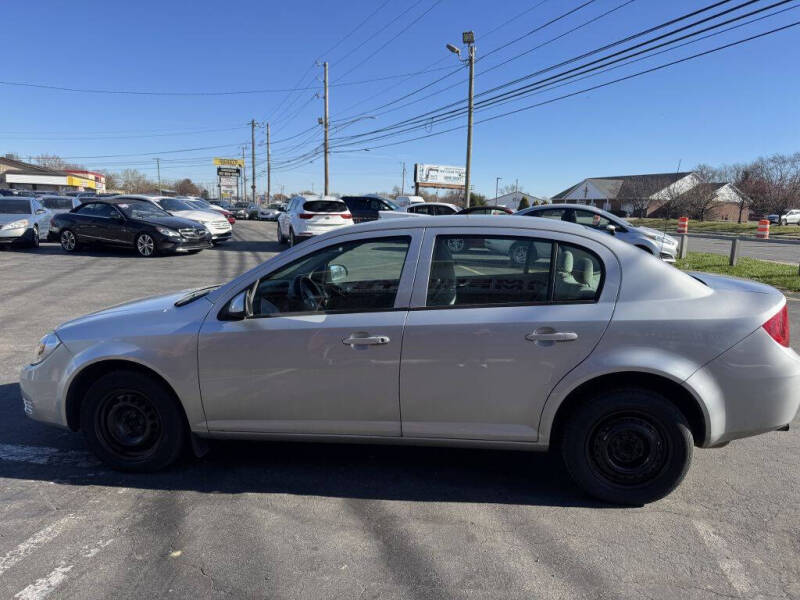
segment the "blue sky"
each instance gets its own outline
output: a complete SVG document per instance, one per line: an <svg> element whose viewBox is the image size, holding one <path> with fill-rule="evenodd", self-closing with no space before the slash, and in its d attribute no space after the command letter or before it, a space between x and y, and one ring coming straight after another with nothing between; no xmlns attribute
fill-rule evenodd
<svg viewBox="0 0 800 600"><path fill-rule="evenodd" d="M250 136L248 120L271 120L276 164L311 151L322 137L315 120L322 115L322 101L314 98L322 71L313 66L316 59L329 60L331 120L340 124L352 116L371 116L333 132L333 140L383 127L466 98L466 70L441 79L459 65L444 43L459 43L462 31L473 29L477 38L476 93L563 61L711 3L681 0L635 0L603 18L485 74L487 70L621 4L624 0L595 0L569 16L503 49L494 50L585 2L581 0L435 0L322 2L162 2L12 2L4 7L2 81L95 89L170 92L218 92L309 87L297 92L204 96L173 96L81 93L0 85L0 153L16 152L23 156L53 152L94 169L138 168L155 178L155 156L162 157L162 178L190 177L197 182L214 181L213 156L236 156ZM552 195L585 177L673 170L703 162L714 164L744 161L766 154L799 151L800 28L795 28L667 69L475 126L472 175L476 191L493 196L496 176L533 194ZM463 165L466 131L461 130L403 144L331 155L332 190L343 194L389 190L401 182L402 161L407 163L406 190L410 188L413 162ZM770 18L580 82L476 113L476 120L552 98L799 20L800 6ZM273 192L322 187L323 167L319 156L313 163L273 172ZM388 113L377 108L429 83L429 88L387 108L394 108L456 83L456 87ZM462 119L363 146L392 142L466 124ZM734 16L771 4L762 0L728 16ZM257 145L259 171L265 160L265 148ZM258 191L266 188L266 175L258 176ZM436 69L406 78L393 76ZM257 144L264 141L264 130L257 130ZM353 34L347 35L371 14L371 18ZM716 12L739 4L742 0L721 6ZM800 5L794 0L780 9Z"/></svg>

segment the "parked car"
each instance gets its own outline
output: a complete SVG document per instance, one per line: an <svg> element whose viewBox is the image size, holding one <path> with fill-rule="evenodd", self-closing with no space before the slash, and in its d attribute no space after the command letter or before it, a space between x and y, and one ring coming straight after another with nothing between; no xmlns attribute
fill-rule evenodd
<svg viewBox="0 0 800 600"><path fill-rule="evenodd" d="M212 210L221 213L232 226L236 221L236 220L232 213L222 207L219 203L210 202L201 198L193 197L188 197L183 199L191 206L200 210Z"/></svg>
<svg viewBox="0 0 800 600"><path fill-rule="evenodd" d="M192 253L211 247L212 236L206 227L196 221L172 216L154 203L148 200L121 197L86 202L72 211L54 216L51 224L65 252L74 252L87 243L123 247L133 247L141 257L151 257L158 254L183 252Z"/></svg>
<svg viewBox="0 0 800 600"><path fill-rule="evenodd" d="M774 214L770 214L767 218L771 223L785 226L788 225L800 225L800 209L792 209L782 215Z"/></svg>
<svg viewBox="0 0 800 600"><path fill-rule="evenodd" d="M247 206L247 219L252 220L258 220L259 205L252 203Z"/></svg>
<svg viewBox="0 0 800 600"><path fill-rule="evenodd" d="M382 442L559 451L572 478L592 496L614 503L639 504L657 500L677 488L689 468L694 447L711 448L744 437L788 427L800 408L800 358L789 346L789 324L785 296L770 286L716 275L686 274L603 232L558 220L453 216L374 222L336 230L274 257L225 285L145 299L67 322L41 338L32 361L20 374L23 407L28 417L82 432L90 449L112 468L134 471L162 470L181 455L190 437ZM520 239L531 246L525 267L497 261L492 253L451 254L446 243L451 236Z"/></svg>
<svg viewBox="0 0 800 600"><path fill-rule="evenodd" d="M47 239L50 227L51 213L36 198L17 196L0 196L0 246L21 246L38 247L42 239Z"/></svg>
<svg viewBox="0 0 800 600"><path fill-rule="evenodd" d="M230 206L230 211L236 219L244 220L248 219L248 214L249 204L245 202L238 202Z"/></svg>
<svg viewBox="0 0 800 600"><path fill-rule="evenodd" d="M285 205L278 203L272 203L268 205L261 205L258 212L258 220L276 221L281 213L285 211Z"/></svg>
<svg viewBox="0 0 800 600"><path fill-rule="evenodd" d="M425 199L419 196L408 196L402 195L396 197L393 202L398 207L402 209L410 206L414 204L420 204L425 202Z"/></svg>
<svg viewBox="0 0 800 600"><path fill-rule="evenodd" d="M504 206L485 205L483 206L472 206L468 208L461 209L457 214L495 215L512 214L515 212Z"/></svg>
<svg viewBox="0 0 800 600"><path fill-rule="evenodd" d="M634 226L627 221L608 212L588 205L559 204L537 205L513 214L517 215L538 217L575 223L596 230L615 236L667 262L674 262L677 256L679 243L677 239L663 232L651 228ZM516 255L511 255L511 259L524 262L524 258L517 249ZM501 251L500 247L496 245L495 250ZM511 248L507 248L505 252L511 252Z"/></svg>
<svg viewBox="0 0 800 600"><path fill-rule="evenodd" d="M295 196L289 200L287 210L279 215L277 223L277 235L279 243L288 243L290 247L304 239L327 232L333 229L349 226L353 224L353 217L344 201L331 196Z"/></svg>
<svg viewBox="0 0 800 600"><path fill-rule="evenodd" d="M200 223L209 231L212 237L212 243L217 244L227 241L232 238L232 226L224 216L213 210L199 210L181 198L161 196L131 195L129 196L119 196L118 199L123 200L135 199L152 202L171 215Z"/></svg>
<svg viewBox="0 0 800 600"><path fill-rule="evenodd" d="M358 223L376 220L380 218L386 218L387 214L397 212L399 207L387 199L373 196L343 196L341 199L346 205L353 217L353 222ZM395 216L394 213L389 216Z"/></svg>
<svg viewBox="0 0 800 600"><path fill-rule="evenodd" d="M68 212L81 205L80 199L76 197L52 195L48 195L39 198L40 203L51 212L52 215ZM58 239L54 231L50 230L48 233L47 240L49 242L57 241Z"/></svg>
<svg viewBox="0 0 800 600"><path fill-rule="evenodd" d="M411 214L416 214L432 216L440 216L456 214L459 212L459 207L449 203L427 202L428 203L416 204L411 205L404 209L404 212Z"/></svg>
<svg viewBox="0 0 800 600"><path fill-rule="evenodd" d="M21 195L20 190L14 189L4 188L0 188L0 196L17 196Z"/></svg>

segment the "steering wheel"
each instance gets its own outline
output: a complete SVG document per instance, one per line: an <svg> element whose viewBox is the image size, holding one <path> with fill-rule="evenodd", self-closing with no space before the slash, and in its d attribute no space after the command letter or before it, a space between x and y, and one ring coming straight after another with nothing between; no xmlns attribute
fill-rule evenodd
<svg viewBox="0 0 800 600"><path fill-rule="evenodd" d="M299 298L302 303L305 310L312 311L318 311L324 308L327 302L328 297L323 288L316 282L308 276L305 275L294 278L292 285L294 295Z"/></svg>

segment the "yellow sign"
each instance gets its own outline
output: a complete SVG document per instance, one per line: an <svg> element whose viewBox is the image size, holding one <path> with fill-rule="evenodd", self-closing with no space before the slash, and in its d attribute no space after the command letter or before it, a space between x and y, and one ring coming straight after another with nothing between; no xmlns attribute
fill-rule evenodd
<svg viewBox="0 0 800 600"><path fill-rule="evenodd" d="M236 158L213 158L214 165L219 166L237 166L243 168L245 167L244 160Z"/></svg>
<svg viewBox="0 0 800 600"><path fill-rule="evenodd" d="M90 179L72 175L67 176L67 186L82 187L92 189L96 189L96 183L94 179Z"/></svg>

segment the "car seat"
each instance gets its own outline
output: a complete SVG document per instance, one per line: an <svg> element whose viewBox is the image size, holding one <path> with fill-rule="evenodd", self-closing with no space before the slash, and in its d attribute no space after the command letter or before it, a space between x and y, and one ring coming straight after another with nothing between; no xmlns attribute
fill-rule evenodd
<svg viewBox="0 0 800 600"><path fill-rule="evenodd" d="M427 306L441 306L454 305L457 297L457 292L454 261L451 253L445 241L441 240L436 243L432 260L427 297Z"/></svg>

